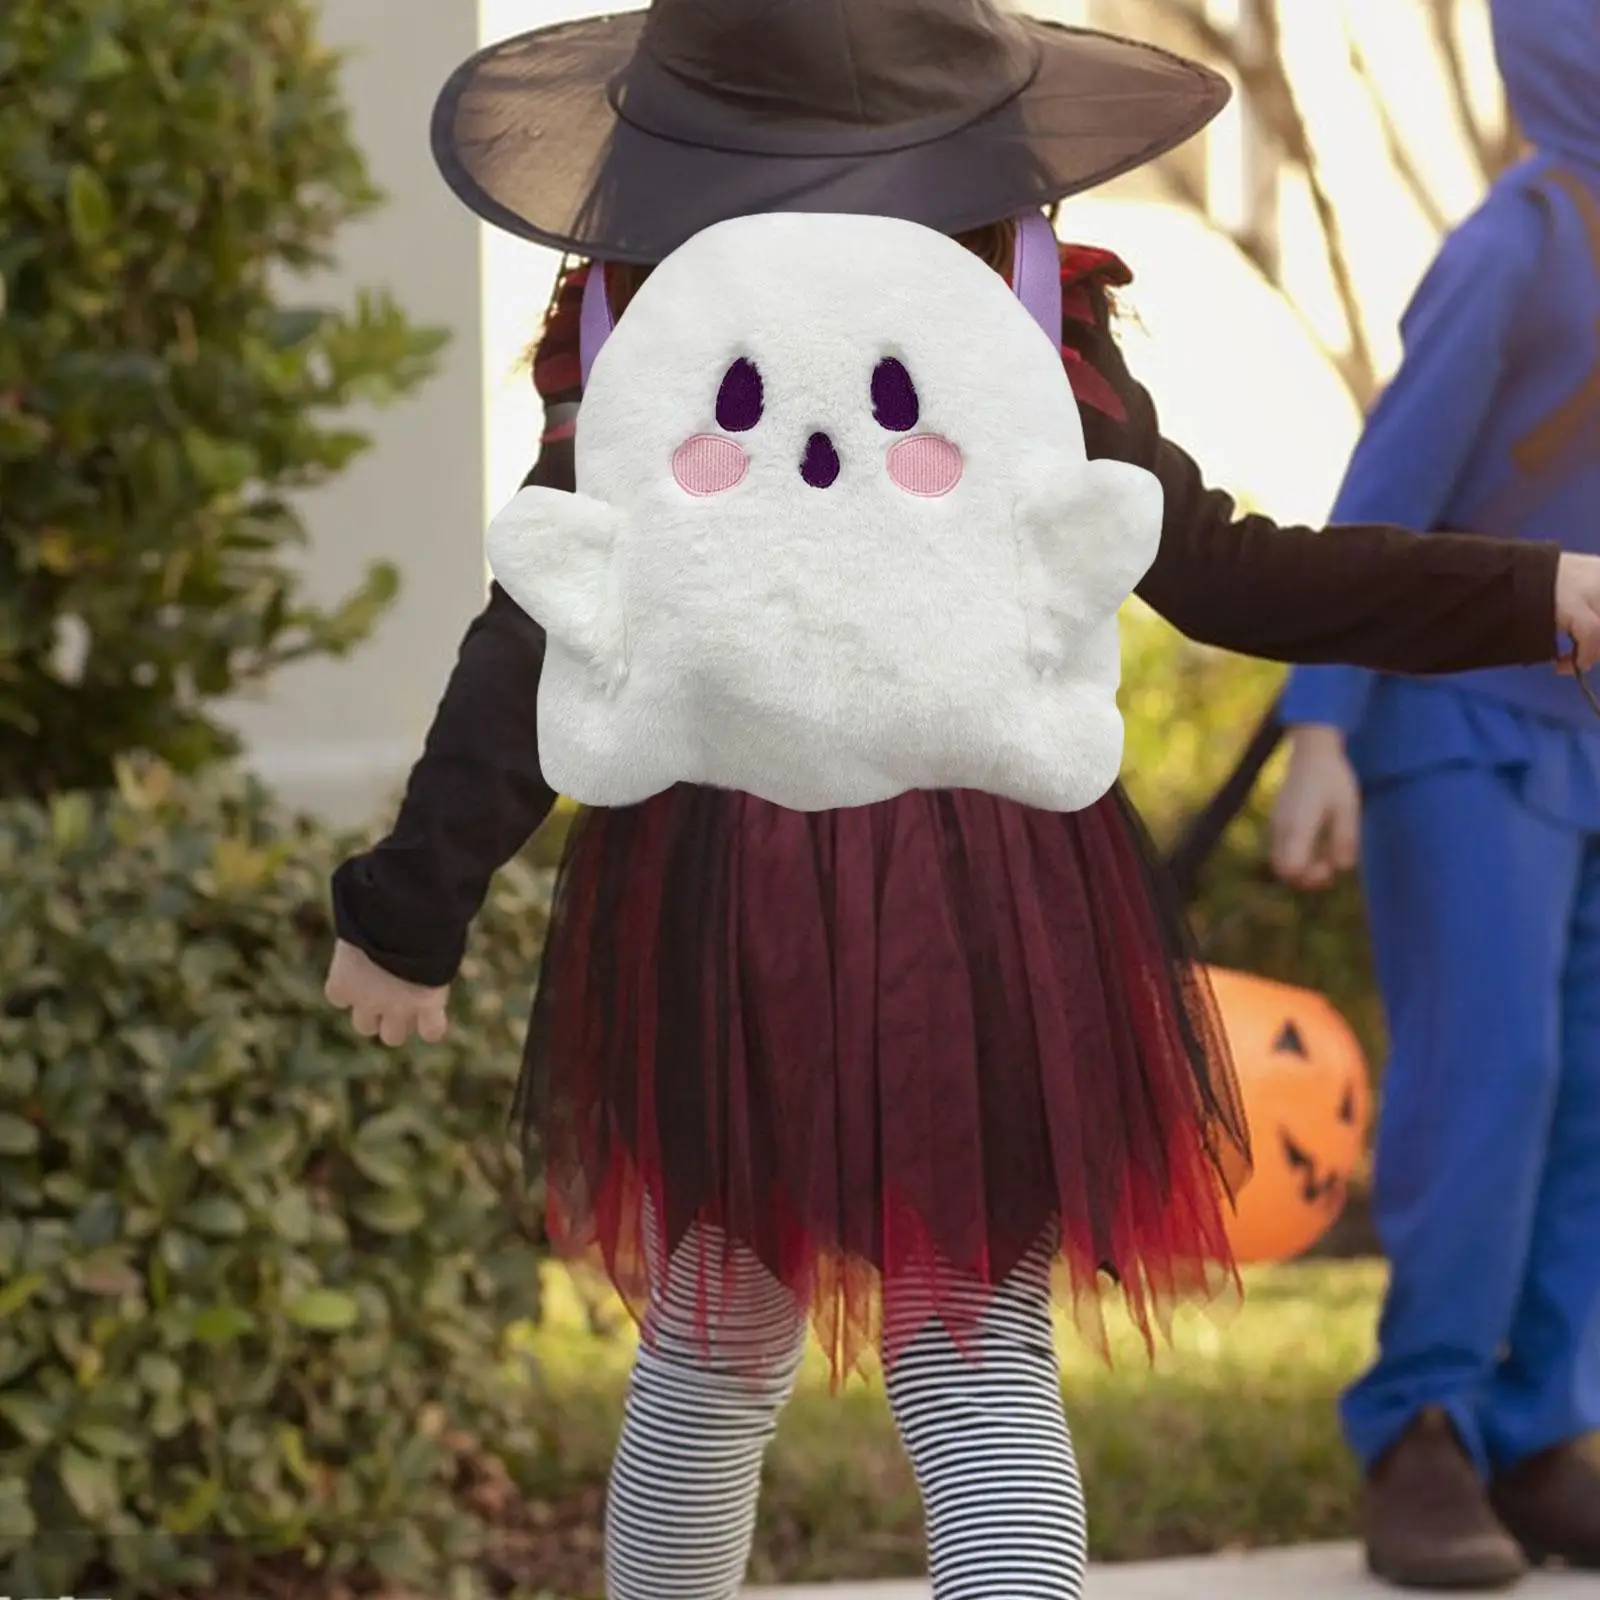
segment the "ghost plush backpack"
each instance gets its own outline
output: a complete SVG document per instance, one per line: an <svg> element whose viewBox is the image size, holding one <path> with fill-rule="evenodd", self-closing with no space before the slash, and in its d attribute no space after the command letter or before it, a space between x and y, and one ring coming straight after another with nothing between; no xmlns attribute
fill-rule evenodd
<svg viewBox="0 0 1600 1600"><path fill-rule="evenodd" d="M585 387L575 437L576 494L526 487L490 527L489 559L497 581L548 635L537 713L546 781L587 806L630 806L682 782L736 790L800 812L866 805L917 789L974 789L1053 811L1080 810L1107 793L1121 764L1117 611L1156 556L1163 510L1160 483L1141 467L1086 457L1077 405L1061 361L1058 259L1053 233L1039 212L1021 220L1011 284L954 240L912 222L877 216L777 213L723 221L693 236L653 271L612 328L603 266L591 273L581 318Z"/></svg>

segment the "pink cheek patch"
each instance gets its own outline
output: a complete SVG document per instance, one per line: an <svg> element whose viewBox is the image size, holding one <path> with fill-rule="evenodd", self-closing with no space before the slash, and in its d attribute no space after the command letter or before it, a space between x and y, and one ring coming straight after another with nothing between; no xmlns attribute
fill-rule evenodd
<svg viewBox="0 0 1600 1600"><path fill-rule="evenodd" d="M740 483L748 471L749 459L744 450L732 441L720 435L700 434L685 440L674 453L672 461L674 477L681 488L692 496L703 497L725 492Z"/></svg>
<svg viewBox="0 0 1600 1600"><path fill-rule="evenodd" d="M900 441L889 450L887 460L889 475L897 487L910 494L928 498L942 497L955 488L963 473L963 458L957 446L943 437L929 434L917 436Z"/></svg>

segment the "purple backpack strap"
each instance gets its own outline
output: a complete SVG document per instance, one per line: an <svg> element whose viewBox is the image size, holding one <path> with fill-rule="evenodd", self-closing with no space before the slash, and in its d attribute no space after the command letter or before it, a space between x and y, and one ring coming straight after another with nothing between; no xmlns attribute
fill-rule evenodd
<svg viewBox="0 0 1600 1600"><path fill-rule="evenodd" d="M1059 347L1061 335L1060 257L1055 232L1042 211L1032 209L1018 216L1012 279L1014 293L1053 344ZM604 262L592 262L581 305L579 346L581 379L586 388L595 358L614 326L606 286L606 270Z"/></svg>
<svg viewBox="0 0 1600 1600"><path fill-rule="evenodd" d="M1016 240L1012 280L1014 293L1055 347L1060 347L1062 330L1060 253L1053 227L1042 211L1033 208L1016 218Z"/></svg>
<svg viewBox="0 0 1600 1600"><path fill-rule="evenodd" d="M603 261L595 261L591 265L582 300L580 313L579 346L581 384L586 389L593 364L600 349L614 327L606 287L606 267Z"/></svg>

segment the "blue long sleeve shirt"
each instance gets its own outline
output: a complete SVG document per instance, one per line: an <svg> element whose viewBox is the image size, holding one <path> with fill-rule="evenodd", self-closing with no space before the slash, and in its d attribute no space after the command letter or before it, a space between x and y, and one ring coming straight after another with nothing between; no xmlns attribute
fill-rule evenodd
<svg viewBox="0 0 1600 1600"><path fill-rule="evenodd" d="M1350 463L1330 519L1331 523L1383 522L1429 531L1448 525L1486 434L1523 332L1521 319L1536 286L1544 222L1539 203L1519 187L1497 192L1446 241L1402 321L1403 361L1372 413ZM1301 667L1291 674L1281 707L1285 722L1329 724L1350 735L1363 723L1377 675L1350 666Z"/></svg>

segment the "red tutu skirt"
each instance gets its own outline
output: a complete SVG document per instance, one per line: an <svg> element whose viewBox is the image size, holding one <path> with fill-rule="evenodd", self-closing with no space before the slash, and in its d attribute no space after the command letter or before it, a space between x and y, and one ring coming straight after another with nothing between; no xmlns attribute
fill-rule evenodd
<svg viewBox="0 0 1600 1600"><path fill-rule="evenodd" d="M640 1317L676 1251L700 1250L708 1322L732 1252L742 1246L807 1303L839 1377L873 1346L893 1361L897 1334L939 1315L957 1340L970 1333L984 1296L1047 1239L1060 1255L1081 1320L1104 1336L1099 1290L1118 1285L1147 1340L1173 1301L1234 1281L1222 1212L1248 1172L1247 1135L1225 1043L1180 909L1166 893L1144 829L1120 789L1076 815L1047 814L974 792L919 792L864 808L806 815L735 793L682 786L634 808L585 812L574 826L561 873L515 1114L547 1180L552 1238L567 1253L599 1252L621 1296Z"/></svg>

